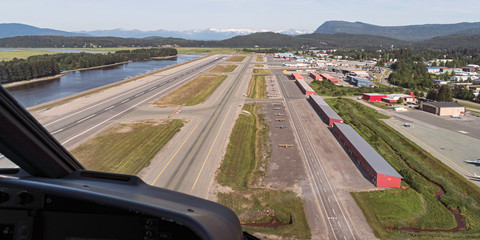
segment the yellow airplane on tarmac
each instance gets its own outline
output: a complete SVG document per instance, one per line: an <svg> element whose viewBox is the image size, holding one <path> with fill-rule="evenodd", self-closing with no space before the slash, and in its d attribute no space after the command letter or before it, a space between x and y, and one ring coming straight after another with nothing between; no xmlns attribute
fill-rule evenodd
<svg viewBox="0 0 480 240"><path fill-rule="evenodd" d="M286 148L293 147L293 145L291 144L280 144L277 146Z"/></svg>

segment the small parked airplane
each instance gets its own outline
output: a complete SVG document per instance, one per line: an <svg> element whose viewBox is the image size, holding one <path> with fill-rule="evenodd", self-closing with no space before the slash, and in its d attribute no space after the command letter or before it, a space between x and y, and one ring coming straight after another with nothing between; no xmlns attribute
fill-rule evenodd
<svg viewBox="0 0 480 240"><path fill-rule="evenodd" d="M293 147L293 145L291 144L279 144L279 147L290 148L288 147Z"/></svg>
<svg viewBox="0 0 480 240"><path fill-rule="evenodd" d="M281 122L286 120L282 118L279 118L275 119L275 121L278 121Z"/></svg>
<svg viewBox="0 0 480 240"><path fill-rule="evenodd" d="M279 125L281 126L276 126L281 129L289 127L286 125Z"/></svg>
<svg viewBox="0 0 480 240"><path fill-rule="evenodd" d="M286 114L277 113L276 116L284 116Z"/></svg>
<svg viewBox="0 0 480 240"><path fill-rule="evenodd" d="M466 163L475 164L476 165L480 165L480 159L476 159L478 160L465 160Z"/></svg>

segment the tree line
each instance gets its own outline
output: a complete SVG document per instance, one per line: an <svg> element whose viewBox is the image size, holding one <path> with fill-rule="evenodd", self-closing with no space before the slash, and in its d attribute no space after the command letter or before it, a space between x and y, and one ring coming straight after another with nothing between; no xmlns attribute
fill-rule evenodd
<svg viewBox="0 0 480 240"><path fill-rule="evenodd" d="M146 60L155 57L173 56L177 54L177 50L173 48L148 48L146 49L124 50L113 53L102 54L96 53L64 53L49 55L40 55L28 57L27 59L15 59L8 61L4 61L0 62L0 83L2 84L42 77L58 75L61 69L73 69L94 67L122 62L132 60Z"/></svg>
<svg viewBox="0 0 480 240"><path fill-rule="evenodd" d="M388 81L392 84L406 88L417 90L427 90L433 86L431 76L425 69L426 66L421 62L415 62L407 60L402 59L391 65L391 68L396 72L391 73L388 79Z"/></svg>

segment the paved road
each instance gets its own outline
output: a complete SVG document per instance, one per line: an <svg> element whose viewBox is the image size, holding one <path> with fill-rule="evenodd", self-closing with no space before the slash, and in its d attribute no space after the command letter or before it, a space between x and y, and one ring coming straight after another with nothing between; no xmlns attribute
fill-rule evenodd
<svg viewBox="0 0 480 240"><path fill-rule="evenodd" d="M112 124L117 119L131 111L135 108L148 102L156 99L188 81L192 79L200 72L210 68L224 59L217 56L213 56L184 65L181 71L177 71L170 75L166 75L161 72L150 76L148 81L140 87L132 88L127 87L119 93L94 103L82 105L76 105L54 116L46 117L42 117L41 113L33 112L33 114L37 119L60 143L68 149L75 147L86 138L93 135L97 132ZM2 166L9 163L1 163ZM131 83L128 83L121 86L125 86ZM96 95L102 95L101 93Z"/></svg>
<svg viewBox="0 0 480 240"><path fill-rule="evenodd" d="M176 140L178 144L166 153L162 154L161 159L155 163L150 172L143 177L144 180L156 186L167 188L205 198L207 194L217 168L227 143L230 131L238 114L241 110L244 100L243 94L246 90L253 68L255 57L248 56L227 79L222 84L204 105L185 108L175 117L186 119L192 119L184 136Z"/></svg>
<svg viewBox="0 0 480 240"><path fill-rule="evenodd" d="M59 117L56 120L42 123L51 134L63 145L67 148L74 146L86 136L93 133L97 130L102 129L106 126L111 124L114 120L142 105L154 100L192 79L200 72L211 67L216 63L220 62L221 58L210 58L208 61L193 65L183 70L168 76L158 75L155 80L149 82L141 87L133 89L127 89L124 92L96 104L77 109L73 112Z"/></svg>
<svg viewBox="0 0 480 240"><path fill-rule="evenodd" d="M328 224L329 227L327 235L332 239L356 239L351 227L351 223L345 218L344 210L341 206L335 194L335 190L332 186L318 157L302 123L301 123L297 113L291 101L297 99L305 99L305 97L300 91L293 81L288 79L279 69L271 71L276 75L280 85L281 90L284 96L285 100L286 109L289 113L296 137L299 143L301 152L305 161L307 167L307 171L311 181L314 194L317 200L317 204L318 212L323 212L322 216Z"/></svg>

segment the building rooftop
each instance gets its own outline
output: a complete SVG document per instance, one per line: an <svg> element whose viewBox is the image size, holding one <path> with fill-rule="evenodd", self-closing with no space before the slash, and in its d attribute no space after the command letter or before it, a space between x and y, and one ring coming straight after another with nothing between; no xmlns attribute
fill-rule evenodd
<svg viewBox="0 0 480 240"><path fill-rule="evenodd" d="M310 95L310 96L324 112L327 116L328 118L333 119L343 120L329 105L325 102L323 98L317 95Z"/></svg>
<svg viewBox="0 0 480 240"><path fill-rule="evenodd" d="M363 93L363 95L372 96L388 96L386 94L374 93Z"/></svg>
<svg viewBox="0 0 480 240"><path fill-rule="evenodd" d="M465 107L455 102L428 102L428 103L433 105L437 107Z"/></svg>
<svg viewBox="0 0 480 240"><path fill-rule="evenodd" d="M350 125L344 124L334 123L334 124L352 144L365 159L374 170L379 174L383 174L395 177L403 178L393 167L368 144Z"/></svg>
<svg viewBox="0 0 480 240"><path fill-rule="evenodd" d="M405 94L389 94L388 93L387 98L393 98L408 97L413 97L413 96Z"/></svg>
<svg viewBox="0 0 480 240"><path fill-rule="evenodd" d="M305 81L301 79L297 79L297 81L302 87L305 91L315 92Z"/></svg>

